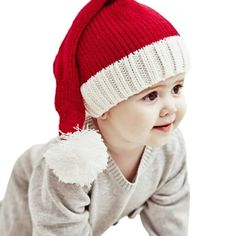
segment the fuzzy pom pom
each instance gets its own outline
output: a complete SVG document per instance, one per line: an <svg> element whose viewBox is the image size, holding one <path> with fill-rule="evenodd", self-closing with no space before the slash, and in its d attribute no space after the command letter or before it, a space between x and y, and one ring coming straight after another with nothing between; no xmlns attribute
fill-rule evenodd
<svg viewBox="0 0 236 236"><path fill-rule="evenodd" d="M96 179L98 174L100 173L107 167L108 155L107 149L103 141L101 135L97 131L93 130L77 130L76 132L67 134L63 134L58 142L52 145L44 154L45 159L48 166L59 179L61 181L65 183L75 184L79 184L81 186L89 186Z"/></svg>

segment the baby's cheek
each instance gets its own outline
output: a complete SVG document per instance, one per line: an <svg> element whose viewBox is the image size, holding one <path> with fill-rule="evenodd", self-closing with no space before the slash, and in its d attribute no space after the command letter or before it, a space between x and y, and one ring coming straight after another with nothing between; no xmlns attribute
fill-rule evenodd
<svg viewBox="0 0 236 236"><path fill-rule="evenodd" d="M174 124L176 128L177 127L184 117L184 116L186 112L186 106L183 106L179 109L178 110L175 122Z"/></svg>
<svg viewBox="0 0 236 236"><path fill-rule="evenodd" d="M136 116L136 118L132 124L133 128L133 133L134 133L138 136L142 136L143 138L147 136L148 134L149 136L150 131L153 127L153 122L149 122L151 121L141 117L137 118Z"/></svg>
<svg viewBox="0 0 236 236"><path fill-rule="evenodd" d="M180 108L180 113L179 111L180 115L179 115L181 120L182 120L186 112L187 106L186 108L186 103L183 103L181 107Z"/></svg>

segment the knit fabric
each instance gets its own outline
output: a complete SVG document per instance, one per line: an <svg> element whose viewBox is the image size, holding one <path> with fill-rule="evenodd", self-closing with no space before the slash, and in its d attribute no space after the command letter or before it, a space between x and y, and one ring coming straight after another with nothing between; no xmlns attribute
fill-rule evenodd
<svg viewBox="0 0 236 236"><path fill-rule="evenodd" d="M147 46L132 53L118 61L110 65L106 68L100 71L93 76L85 83L81 87L81 91L84 101L86 109L91 116L96 117L100 117L105 112L120 102L137 93L167 78L169 78L178 74L186 72L188 66L186 61L187 53L185 49L184 44L179 36L173 36Z"/></svg>
<svg viewBox="0 0 236 236"><path fill-rule="evenodd" d="M25 152L17 161L15 165L8 185L6 194L0 210L0 230L1 236L50 236L100 236L111 226L116 223L124 216L134 217L138 214L140 214L142 222L149 235L154 236L187 236L188 215L189 207L189 189L187 177L185 151L183 139L180 132L177 128L172 134L168 143L164 146L160 148L156 148L146 147L141 160L136 177L133 182L129 182L123 175L118 167L111 157L109 157L107 169L98 175L96 179L90 187L83 187L73 184L67 184L59 181L58 179L48 167L42 154L54 143L58 141L57 137L46 144L34 146ZM90 127L94 127L93 120L90 117L86 122Z"/></svg>
<svg viewBox="0 0 236 236"><path fill-rule="evenodd" d="M75 132L74 127L83 127L86 110L92 117L98 117L115 105L131 96L152 85L180 73L184 73L188 71L188 55L182 39L179 34L170 22L154 10L144 5L133 0L91 0L77 15L60 47L59 51L54 62L54 72L57 84L56 88L55 105L60 117L59 129L63 132Z"/></svg>

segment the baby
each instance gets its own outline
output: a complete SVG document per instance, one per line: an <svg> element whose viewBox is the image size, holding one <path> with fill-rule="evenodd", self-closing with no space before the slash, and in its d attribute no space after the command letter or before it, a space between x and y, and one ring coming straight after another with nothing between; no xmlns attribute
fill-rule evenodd
<svg viewBox="0 0 236 236"><path fill-rule="evenodd" d="M5 236L79 236L102 235L110 226L114 225L124 216L134 217L139 214L146 230L150 236L187 236L189 205L189 187L187 179L186 158L184 141L178 126L184 116L186 107L183 92L185 75L188 70L188 55L181 37L171 23L154 10L133 0L91 0L77 15L61 45L54 62L54 73L56 80L55 106L60 118L59 125L59 136L45 144L35 145L23 153L14 166L0 211L0 235Z"/></svg>

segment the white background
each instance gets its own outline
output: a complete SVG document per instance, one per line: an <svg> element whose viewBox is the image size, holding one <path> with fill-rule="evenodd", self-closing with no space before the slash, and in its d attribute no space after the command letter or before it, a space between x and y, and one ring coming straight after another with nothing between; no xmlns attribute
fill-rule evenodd
<svg viewBox="0 0 236 236"><path fill-rule="evenodd" d="M226 0L222 1L210 0L160 0L156 1L148 0L139 0L158 11L173 23L183 37L191 54L191 69L186 79L185 87L188 109L186 116L181 125L186 141L188 157L189 181L191 185L191 210L189 230L189 236L205 236L236 235L235 221L236 201L236 176L235 165L236 167L234 144L236 127L235 96L236 29L235 25L236 19L234 1ZM57 135L58 116L53 106L55 83L52 71L52 63L62 40L77 12L88 1L82 0L42 0L38 1L26 0L0 0L0 143L0 200L4 197L7 184L14 162L21 153L33 144L44 142ZM118 225L110 228L104 235L129 235L133 233L137 235L147 235L138 219L134 220L122 219Z"/></svg>

